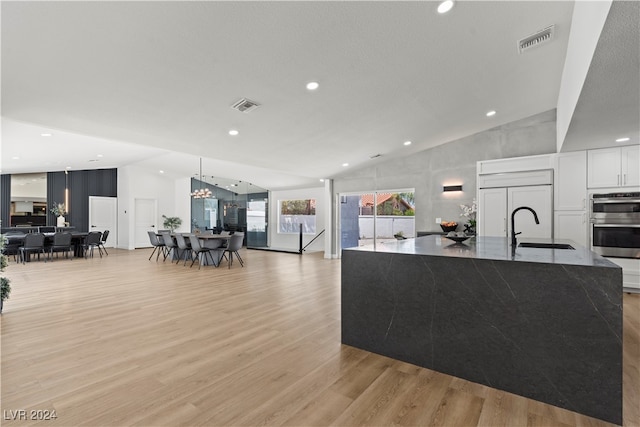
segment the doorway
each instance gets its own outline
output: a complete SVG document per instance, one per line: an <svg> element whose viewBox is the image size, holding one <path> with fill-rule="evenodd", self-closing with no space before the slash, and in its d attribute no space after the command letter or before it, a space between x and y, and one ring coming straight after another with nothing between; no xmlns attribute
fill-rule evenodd
<svg viewBox="0 0 640 427"><path fill-rule="evenodd" d="M116 247L117 231L117 198L113 197L109 197L89 196L89 231L97 231L104 232L105 230L109 230L109 237L105 243L105 247Z"/></svg>
<svg viewBox="0 0 640 427"><path fill-rule="evenodd" d="M414 189L403 189L401 190L377 191L343 194L339 194L339 216L340 220L339 227L340 243L339 254L341 249L354 247L371 245L374 247L398 240L415 237L415 210Z"/></svg>
<svg viewBox="0 0 640 427"><path fill-rule="evenodd" d="M134 204L134 222L134 248L147 248L152 246L148 235L148 231L152 231L157 232L157 228L156 224L157 218L157 199L135 199Z"/></svg>

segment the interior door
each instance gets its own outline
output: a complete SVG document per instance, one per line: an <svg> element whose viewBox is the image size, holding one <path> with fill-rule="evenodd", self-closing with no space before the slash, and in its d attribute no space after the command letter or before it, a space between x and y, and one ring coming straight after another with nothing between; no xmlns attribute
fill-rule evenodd
<svg viewBox="0 0 640 427"><path fill-rule="evenodd" d="M135 199L134 217L135 221L134 242L135 248L144 248L152 246L149 239L148 231L157 231L156 221L157 221L157 199Z"/></svg>
<svg viewBox="0 0 640 427"><path fill-rule="evenodd" d="M117 243L116 241L117 235L117 198L113 197L107 197L89 196L89 231L97 231L104 232L105 230L109 230L109 235L105 244L106 247L115 247Z"/></svg>

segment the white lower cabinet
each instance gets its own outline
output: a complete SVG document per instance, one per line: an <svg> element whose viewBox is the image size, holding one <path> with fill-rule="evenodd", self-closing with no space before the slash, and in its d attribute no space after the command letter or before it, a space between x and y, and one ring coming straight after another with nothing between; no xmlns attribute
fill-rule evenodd
<svg viewBox="0 0 640 427"><path fill-rule="evenodd" d="M588 224L586 211L556 211L554 221L555 238L560 239L569 239L585 247L589 247L588 232Z"/></svg>
<svg viewBox="0 0 640 427"><path fill-rule="evenodd" d="M640 293L640 259L607 257L607 259L623 268L623 287L625 291Z"/></svg>

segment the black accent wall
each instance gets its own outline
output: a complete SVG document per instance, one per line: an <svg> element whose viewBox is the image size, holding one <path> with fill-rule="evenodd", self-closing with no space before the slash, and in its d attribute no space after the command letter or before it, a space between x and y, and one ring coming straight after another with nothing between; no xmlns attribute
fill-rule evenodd
<svg viewBox="0 0 640 427"><path fill-rule="evenodd" d="M65 219L79 231L89 231L89 196L117 197L117 169L98 169L92 170L69 171L67 177L64 172L47 172L47 195L48 207L50 208L54 202L64 203L65 187L68 182L69 196L69 211ZM56 217L48 210L47 217L47 225L56 225Z"/></svg>
<svg viewBox="0 0 640 427"><path fill-rule="evenodd" d="M0 219L3 227L9 227L10 225L11 194L11 175L6 174L2 174L0 177Z"/></svg>

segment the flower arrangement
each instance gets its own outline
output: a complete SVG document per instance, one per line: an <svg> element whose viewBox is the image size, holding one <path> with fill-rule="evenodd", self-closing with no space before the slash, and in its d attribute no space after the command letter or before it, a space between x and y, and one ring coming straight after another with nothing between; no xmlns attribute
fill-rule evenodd
<svg viewBox="0 0 640 427"><path fill-rule="evenodd" d="M57 217L62 216L66 214L66 209L64 204L60 203L54 202L50 211L52 213Z"/></svg>
<svg viewBox="0 0 640 427"><path fill-rule="evenodd" d="M477 207L476 199L474 198L470 205L461 204L460 207L463 212L459 215L462 217L467 217L467 224L465 224L465 231L470 232L475 232Z"/></svg>

